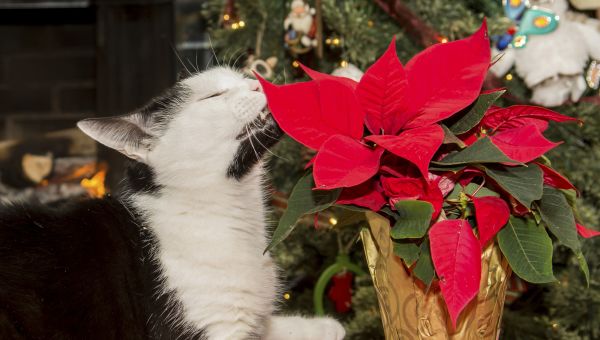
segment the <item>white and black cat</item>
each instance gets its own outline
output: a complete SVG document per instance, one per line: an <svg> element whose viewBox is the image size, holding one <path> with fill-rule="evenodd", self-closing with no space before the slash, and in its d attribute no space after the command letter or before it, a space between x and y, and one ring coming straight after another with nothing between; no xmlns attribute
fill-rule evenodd
<svg viewBox="0 0 600 340"><path fill-rule="evenodd" d="M122 197L110 197L48 207L15 203L0 210L0 339L312 339L335 340L344 338L344 329L334 319L275 316L278 289L277 270L270 256L263 254L266 243L262 156L280 137L281 132L265 110L266 102L257 82L227 68L215 68L185 79L141 110L127 116L83 120L77 126L99 142L121 152L135 161L128 174L128 189Z"/></svg>

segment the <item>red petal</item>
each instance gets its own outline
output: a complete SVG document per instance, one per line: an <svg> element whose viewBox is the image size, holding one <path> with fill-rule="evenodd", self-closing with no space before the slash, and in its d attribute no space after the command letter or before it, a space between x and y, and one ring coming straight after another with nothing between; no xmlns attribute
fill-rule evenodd
<svg viewBox="0 0 600 340"><path fill-rule="evenodd" d="M363 126L363 122L365 115L359 104L352 88L340 82L330 79L317 80L319 91L323 124L337 130L339 134L344 135L358 139L362 138L364 130Z"/></svg>
<svg viewBox="0 0 600 340"><path fill-rule="evenodd" d="M442 144L444 137L444 130L438 125L432 125L404 131L399 136L385 135L372 135L364 138L373 142L400 157L409 161L418 167L423 177L428 178L428 166L434 155Z"/></svg>
<svg viewBox="0 0 600 340"><path fill-rule="evenodd" d="M382 186L386 195L390 200L390 204L393 208L397 201L405 200L409 199L425 201L431 203L434 209L433 219L436 219L441 211L443 203L443 194L438 184L438 180L434 181L428 181L422 178L400 177L388 177L382 176L381 179Z"/></svg>
<svg viewBox="0 0 600 340"><path fill-rule="evenodd" d="M297 83L279 86L272 84L257 75L268 101L269 107L275 119L283 131L299 142L312 149L319 149L324 142L333 135L341 134L358 139L362 137L362 114L358 117L347 112L322 112L319 92L323 87L314 81ZM350 90L346 87L339 85L347 90L341 92L344 97ZM326 92L335 86L324 85Z"/></svg>
<svg viewBox="0 0 600 340"><path fill-rule="evenodd" d="M337 81L345 85L350 86L354 90L358 84L357 82L351 79L344 77L340 77L327 74L316 71L311 69L304 65L300 63L300 66L311 79L316 80L324 80L324 79Z"/></svg>
<svg viewBox="0 0 600 340"><path fill-rule="evenodd" d="M316 157L313 167L316 189L331 189L343 187L353 187L366 181L377 173L379 167L380 159L384 149L378 148L374 150L362 144L356 140L342 135L334 135L323 144Z"/></svg>
<svg viewBox="0 0 600 340"><path fill-rule="evenodd" d="M544 178L544 183L556 188L568 190L571 189L577 190L573 184L569 180L553 169L542 164L537 162L534 163L542 169Z"/></svg>
<svg viewBox="0 0 600 340"><path fill-rule="evenodd" d="M499 131L508 129L521 127L525 125L534 125L538 127L540 131L545 131L548 126L548 121L564 122L567 121L577 121L577 119L575 118L563 115L542 107L522 105L516 105L503 109L489 110L480 124L485 128L495 131Z"/></svg>
<svg viewBox="0 0 600 340"><path fill-rule="evenodd" d="M490 137L491 141L503 152L511 159L524 163L529 162L545 154L547 152L561 143L554 143L546 139L536 125L526 125L521 127L502 131Z"/></svg>
<svg viewBox="0 0 600 340"><path fill-rule="evenodd" d="M434 224L429 232L431 247L431 252L433 263L440 280L439 284L453 324L455 328L460 313L465 307L478 294L481 272L481 248L480 244L473 234L471 227L466 220L446 220Z"/></svg>
<svg viewBox="0 0 600 340"><path fill-rule="evenodd" d="M339 204L351 204L367 208L373 211L378 211L386 204L386 200L382 192L383 190L378 181L368 181L357 186L349 188L344 188L340 195L340 196L336 203Z"/></svg>
<svg viewBox="0 0 600 340"><path fill-rule="evenodd" d="M425 189L423 179L406 177L399 178L397 177L389 177L381 176L381 183L385 193L387 196L395 200L418 199L424 195L425 195Z"/></svg>
<svg viewBox="0 0 600 340"><path fill-rule="evenodd" d="M444 200L444 196L439 185L439 180L434 181L429 181L425 194L419 199L431 203L434 209L434 213L432 219L435 220L439 215L442 209L443 204Z"/></svg>
<svg viewBox="0 0 600 340"><path fill-rule="evenodd" d="M510 216L510 210L508 204L501 198L490 196L486 197L471 197L474 205L478 231L479 231L479 241L482 247L497 234L496 233L506 225Z"/></svg>
<svg viewBox="0 0 600 340"><path fill-rule="evenodd" d="M473 35L465 39L447 43L434 45L415 56L412 60L408 62L405 68L409 82L411 108L410 112L415 117L403 128L412 128L431 124L449 117L473 103L479 96L491 59L489 38L487 32L487 26L485 21L480 29Z"/></svg>
<svg viewBox="0 0 600 340"><path fill-rule="evenodd" d="M585 238L589 238L593 237L598 236L600 235L600 232L598 231L589 229L582 225L578 223L576 225L579 235Z"/></svg>
<svg viewBox="0 0 600 340"><path fill-rule="evenodd" d="M410 117L402 114L407 109L407 82L405 73L396 53L395 38L390 44L387 50L366 72L363 76L357 88L357 95L363 108L366 110L366 125L373 134L385 133L386 134L395 135L406 121Z"/></svg>

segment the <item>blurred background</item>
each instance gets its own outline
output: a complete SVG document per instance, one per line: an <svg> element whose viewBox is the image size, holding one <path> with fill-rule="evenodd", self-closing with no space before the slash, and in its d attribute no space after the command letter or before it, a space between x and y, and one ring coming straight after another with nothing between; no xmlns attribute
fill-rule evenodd
<svg viewBox="0 0 600 340"><path fill-rule="evenodd" d="M35 200L50 204L61 200L117 193L127 161L120 155L97 145L74 128L77 120L88 117L118 115L130 112L173 84L182 69L197 70L224 64L246 73L257 72L277 83L305 80L299 62L324 72L357 78L385 49L394 35L402 62L430 45L462 38L474 32L487 16L495 51L506 54L502 69L495 68L486 81L485 88L508 87L510 94L502 99L504 105L527 104L548 105L561 112L585 120L583 127L574 125L552 126L548 137L567 141L550 154L554 167L569 177L580 190L579 217L590 229L598 229L600 216L600 80L600 43L600 0L504 0L197 0L0 0L0 200ZM583 243L592 278L589 289L570 253L558 245L554 253L555 275L561 282L553 285L529 285L513 276L505 310L502 339L600 339L600 241L591 238ZM287 279L281 307L287 312L314 313L313 293L320 274L343 253L366 271L360 243L356 243L357 219L340 217L334 210L306 220L274 253ZM383 339L376 297L369 276L343 273L327 284L323 298L326 312L343 320L350 339ZM270 162L273 198L273 221L285 209L287 196L313 154L286 137L276 148ZM528 45L517 51L509 45L525 25L505 10L508 6L531 12L537 6L548 9L547 22L533 20L535 27L544 28L558 17L558 29L528 33ZM529 55L533 45L544 51L543 58ZM532 72L545 75L538 81L528 81ZM567 74L561 65L574 65Z"/></svg>

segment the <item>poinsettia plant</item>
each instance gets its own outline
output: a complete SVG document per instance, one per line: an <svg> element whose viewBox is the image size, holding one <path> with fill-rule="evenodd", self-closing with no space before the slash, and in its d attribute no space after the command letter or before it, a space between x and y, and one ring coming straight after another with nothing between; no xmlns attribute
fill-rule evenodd
<svg viewBox="0 0 600 340"><path fill-rule="evenodd" d="M598 234L578 223L573 209L577 191L567 178L553 169L544 154L560 144L547 140L543 134L550 122L578 122L574 119L544 108L520 105L503 108L492 105L505 93L503 89L480 92L490 64L490 44L485 23L476 33L465 39L433 46L418 54L403 67L397 56L394 40L387 50L365 73L359 82L318 72L302 66L312 80L285 85L274 85L259 77L272 114L282 129L292 138L317 152L291 194L287 208L274 234L270 248L283 240L292 230L301 216L318 212L334 205L352 210L369 209L390 219L395 254L401 258L409 270L426 285L438 283L454 325L462 309L477 295L480 283L482 249L492 242L497 242L513 271L527 282L540 283L556 281L552 269L553 243L548 231L562 244L574 252L587 279L589 275L578 236L590 237Z"/></svg>

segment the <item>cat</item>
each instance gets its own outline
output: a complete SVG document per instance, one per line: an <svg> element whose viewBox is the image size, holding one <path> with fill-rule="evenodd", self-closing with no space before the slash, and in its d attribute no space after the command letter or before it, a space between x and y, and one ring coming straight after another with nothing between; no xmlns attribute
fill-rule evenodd
<svg viewBox="0 0 600 340"><path fill-rule="evenodd" d="M218 67L187 77L143 108L125 116L87 119L77 123L80 129L98 142L118 151L132 159L122 195L46 206L16 203L0 208L0 339L262 339L273 340L300 339L339 340L346 334L343 328L335 319L275 315L279 293L278 272L269 254L262 255L268 240L265 228L265 204L263 156L283 134L266 108L266 100L258 83L229 68Z"/></svg>

